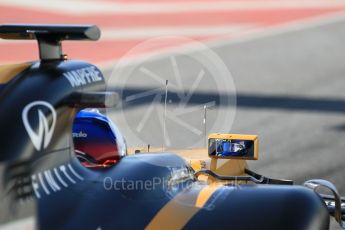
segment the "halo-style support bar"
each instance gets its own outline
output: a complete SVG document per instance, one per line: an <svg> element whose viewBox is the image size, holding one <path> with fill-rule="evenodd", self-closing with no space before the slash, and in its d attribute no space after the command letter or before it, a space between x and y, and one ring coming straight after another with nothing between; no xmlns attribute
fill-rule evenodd
<svg viewBox="0 0 345 230"><path fill-rule="evenodd" d="M330 182L325 180L319 179L312 179L314 180L309 180L304 183L304 186L313 190L317 193L317 189L321 187L328 189L333 195L334 202L333 213L335 219L339 224L341 228L345 229L345 222L343 221L342 214L342 200L336 187Z"/></svg>

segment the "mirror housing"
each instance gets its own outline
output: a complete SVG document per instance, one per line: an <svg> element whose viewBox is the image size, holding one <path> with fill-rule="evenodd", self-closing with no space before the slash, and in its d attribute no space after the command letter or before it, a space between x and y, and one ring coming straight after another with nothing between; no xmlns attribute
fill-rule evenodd
<svg viewBox="0 0 345 230"><path fill-rule="evenodd" d="M254 160L258 160L258 146L259 148L258 140L258 136L256 135L227 134L210 134L208 137L208 154L210 158L231 159Z"/></svg>

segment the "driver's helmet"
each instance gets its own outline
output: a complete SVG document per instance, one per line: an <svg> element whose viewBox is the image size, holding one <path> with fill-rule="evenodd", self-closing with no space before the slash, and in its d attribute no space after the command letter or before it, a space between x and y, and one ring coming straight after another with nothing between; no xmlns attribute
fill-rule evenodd
<svg viewBox="0 0 345 230"><path fill-rule="evenodd" d="M91 110L81 110L76 116L73 125L73 133L72 133L75 151L77 157L84 166L90 168L102 168L111 166L115 164L123 157L127 154L127 149L125 140L119 130L109 118L99 112L98 110L93 109Z"/></svg>

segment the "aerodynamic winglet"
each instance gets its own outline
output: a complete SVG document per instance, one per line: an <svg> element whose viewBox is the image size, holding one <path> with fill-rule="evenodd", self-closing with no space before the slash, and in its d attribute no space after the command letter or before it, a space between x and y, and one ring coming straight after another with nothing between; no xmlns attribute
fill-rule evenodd
<svg viewBox="0 0 345 230"><path fill-rule="evenodd" d="M31 39L36 39L42 35L56 39L61 41L62 40L98 40L100 37L100 31L98 27L94 25L38 25L30 24L32 25L20 24L6 24L4 25L0 25L0 38L7 39L22 39L26 40Z"/></svg>
<svg viewBox="0 0 345 230"><path fill-rule="evenodd" d="M100 30L97 26L93 25L37 25L15 24L9 24L7 25L0 25L0 38L5 39L16 39L31 40L36 39L39 45L40 57L41 60L47 60L64 59L64 54L62 56L61 41L66 40L98 40L101 34Z"/></svg>

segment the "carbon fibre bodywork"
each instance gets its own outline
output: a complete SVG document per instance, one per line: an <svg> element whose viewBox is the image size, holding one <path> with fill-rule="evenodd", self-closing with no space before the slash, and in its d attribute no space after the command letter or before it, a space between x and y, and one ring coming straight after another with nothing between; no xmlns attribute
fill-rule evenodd
<svg viewBox="0 0 345 230"><path fill-rule="evenodd" d="M202 190L209 186L205 183L196 181L187 164L179 157L173 154L143 154L139 155L126 157L116 166L100 171L94 171L83 168L78 162L70 163L83 180L73 177L76 182L64 191L56 192L47 196L41 187L39 191L42 197L39 201L39 222L41 229L53 228L60 229L98 229L159 229L163 228L170 229L204 229L212 227L218 229L328 229L329 221L328 211L320 198L310 190L302 187L264 185L220 186L214 187L211 195L201 207L196 204ZM183 176L179 177L173 176L183 171ZM133 185L139 181L146 183L142 185Z"/></svg>

